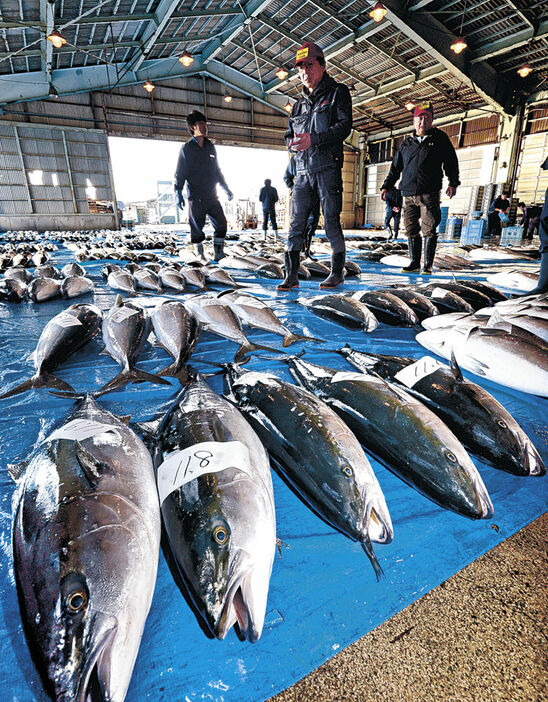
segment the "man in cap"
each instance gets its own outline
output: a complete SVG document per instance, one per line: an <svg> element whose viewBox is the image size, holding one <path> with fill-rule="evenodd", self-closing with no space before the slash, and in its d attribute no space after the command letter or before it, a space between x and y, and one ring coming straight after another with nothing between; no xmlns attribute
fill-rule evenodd
<svg viewBox="0 0 548 702"><path fill-rule="evenodd" d="M267 235L267 228L269 219L276 238L277 238L277 227L275 205L278 201L278 194L276 188L271 185L271 179L265 179L264 184L260 191L259 199L262 204L263 212L263 226L264 240L266 243Z"/></svg>
<svg viewBox="0 0 548 702"><path fill-rule="evenodd" d="M186 182L189 205L189 219L191 234L191 242L194 246L196 254L203 258L204 254L203 243L205 236L203 229L207 215L214 228L214 259L217 261L223 258L225 237L227 230L227 221L217 196L216 187L219 183L231 201L233 196L219 168L215 146L207 137L208 130L205 115L198 110L194 110L187 117L187 125L192 138L181 147L176 170L174 188L178 206L182 210L184 206L183 188Z"/></svg>
<svg viewBox="0 0 548 702"><path fill-rule="evenodd" d="M401 270L406 273L419 272L421 260L421 230L424 240L424 264L422 270L422 274L431 274L437 242L436 228L441 219L440 199L443 175L442 168L449 182L446 194L450 199L454 196L460 183L458 161L455 150L448 136L442 131L432 126L433 118L433 108L430 102L418 104L414 110L414 133L404 138L394 157L388 174L381 188L381 198L386 201L388 190L393 187L401 176L399 188L404 198L403 220L409 246L410 264Z"/></svg>
<svg viewBox="0 0 548 702"><path fill-rule="evenodd" d="M350 133L352 126L352 105L349 91L346 86L333 80L326 72L325 58L322 49L314 42L306 42L297 51L295 65L298 69L303 86L302 95L293 106L285 135L286 145L294 154L296 173L293 190L291 222L285 259L285 280L278 286L278 290L289 290L299 285L298 274L300 255L305 243L304 238L308 218L312 210L315 198L319 199L323 213L325 230L332 249L330 276L320 284L320 288L332 288L344 282L345 244L340 219L342 204L342 184L343 142Z"/></svg>

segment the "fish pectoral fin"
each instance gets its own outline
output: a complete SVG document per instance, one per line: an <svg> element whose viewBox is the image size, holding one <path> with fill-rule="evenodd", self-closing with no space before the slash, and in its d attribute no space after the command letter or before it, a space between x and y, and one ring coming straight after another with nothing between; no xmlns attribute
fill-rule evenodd
<svg viewBox="0 0 548 702"><path fill-rule="evenodd" d="M488 365L481 361L470 356L467 360L467 369L472 372L478 375L486 376L486 369L488 369Z"/></svg>
<svg viewBox="0 0 548 702"><path fill-rule="evenodd" d="M282 547L289 549L291 549L291 545L278 538L276 538L276 547L278 551L280 558L283 558L282 549Z"/></svg>
<svg viewBox="0 0 548 702"><path fill-rule="evenodd" d="M455 378L458 382L462 382L464 378L461 370L456 359L453 348L451 351L450 364L451 369L453 374Z"/></svg>
<svg viewBox="0 0 548 702"><path fill-rule="evenodd" d="M15 482L17 482L25 470L28 464L28 461L22 461L15 464L7 464L7 469L9 474Z"/></svg>
<svg viewBox="0 0 548 702"><path fill-rule="evenodd" d="M75 441L75 451L78 462L91 486L96 487L101 477L107 474L113 474L113 470L112 467L105 463L97 460L79 441Z"/></svg>

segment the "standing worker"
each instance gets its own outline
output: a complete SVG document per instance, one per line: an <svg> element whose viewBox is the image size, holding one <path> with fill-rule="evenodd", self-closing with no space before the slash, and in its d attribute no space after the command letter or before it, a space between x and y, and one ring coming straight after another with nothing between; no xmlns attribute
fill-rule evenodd
<svg viewBox="0 0 548 702"><path fill-rule="evenodd" d="M532 240L535 234L535 231L539 226L542 207L534 204L526 205L522 201L517 204L523 211L522 221L523 231L523 238L525 239Z"/></svg>
<svg viewBox="0 0 548 702"><path fill-rule="evenodd" d="M277 240L277 227L275 205L278 201L278 194L276 188L272 187L270 179L265 179L263 188L260 189L259 199L262 204L263 212L263 226L264 240L266 243L267 235L267 228L269 219L276 238Z"/></svg>
<svg viewBox="0 0 548 702"><path fill-rule="evenodd" d="M394 239L398 239L401 210L403 203L403 197L400 190L396 187L393 187L388 190L385 200L386 205L385 220L384 224L386 232L388 233L388 240ZM392 230L390 222L393 218L394 224L394 230Z"/></svg>
<svg viewBox="0 0 548 702"><path fill-rule="evenodd" d="M405 230L408 240L410 264L400 270L406 273L419 272L421 260L421 230L424 240L424 264L422 270L422 274L431 274L437 242L436 228L441 219L440 199L443 175L442 167L449 181L446 193L450 199L454 196L460 183L458 161L455 150L448 136L442 131L432 126L433 118L433 108L430 102L418 104L414 110L414 132L403 140L394 157L388 174L381 188L381 197L385 202L389 189L393 187L401 175L400 189L404 199L403 217Z"/></svg>
<svg viewBox="0 0 548 702"><path fill-rule="evenodd" d="M540 245L539 250L541 257L539 276L537 286L532 290L516 297L525 297L531 295L543 294L548 292L548 187L545 192L545 198L542 210L539 219L539 231ZM547 157L541 166L542 170L548 171L548 159Z"/></svg>
<svg viewBox="0 0 548 702"><path fill-rule="evenodd" d="M488 237L500 236L502 232L502 220L508 221L508 217L507 213L511 204L507 192L503 192L500 196L496 197L492 202L488 212Z"/></svg>
<svg viewBox="0 0 548 702"><path fill-rule="evenodd" d="M304 248L303 250L305 257L311 257L310 249L312 240L318 226L320 214L320 202L315 192L307 220L304 241ZM292 157L284 174L283 178L286 185L292 193L296 174L295 157Z"/></svg>
<svg viewBox="0 0 548 702"><path fill-rule="evenodd" d="M217 196L216 187L219 183L231 201L233 196L219 168L215 146L207 137L208 131L205 114L195 110L187 116L187 125L192 138L181 147L176 170L174 187L178 206L182 211L184 207L183 188L186 182L189 205L189 219L192 243L198 256L204 257L203 242L205 238L203 227L208 216L214 228L214 259L217 261L223 258L225 237L227 230L227 221Z"/></svg>
<svg viewBox="0 0 548 702"><path fill-rule="evenodd" d="M320 284L320 288L333 288L344 282L345 243L340 220L342 205L342 186L343 142L350 133L352 126L352 105L349 90L345 85L338 83L327 74L324 53L318 45L312 42L306 42L297 50L295 65L298 69L303 88L302 95L293 106L285 135L286 145L294 154L296 172L293 196L291 222L285 259L285 279L277 286L277 290L288 290L299 285L298 270L307 222L315 197L319 199L324 217L325 232L332 248L330 275Z"/></svg>

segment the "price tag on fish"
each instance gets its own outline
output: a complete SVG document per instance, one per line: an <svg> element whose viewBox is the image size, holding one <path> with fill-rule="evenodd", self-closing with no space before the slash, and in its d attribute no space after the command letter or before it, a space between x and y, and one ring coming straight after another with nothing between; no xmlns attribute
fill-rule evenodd
<svg viewBox="0 0 548 702"><path fill-rule="evenodd" d="M71 326L82 326L81 322L73 315L67 311L63 311L51 320L53 323L62 328L67 328Z"/></svg>
<svg viewBox="0 0 548 702"><path fill-rule="evenodd" d="M78 440L82 440L96 436L103 433L115 431L117 427L92 420L83 419L75 419L70 421L66 424L55 431L47 437L46 441L51 441L59 439Z"/></svg>
<svg viewBox="0 0 548 702"><path fill-rule="evenodd" d="M212 442L199 443L191 447L170 453L159 467L157 473L157 481L160 504L171 494L183 485L207 473L216 473L230 468L242 471L248 475L252 474L248 448L240 441L222 442Z"/></svg>
<svg viewBox="0 0 548 702"><path fill-rule="evenodd" d="M110 320L115 323L120 323L132 316L139 313L139 310L130 307L124 306L115 310L110 316Z"/></svg>
<svg viewBox="0 0 548 702"><path fill-rule="evenodd" d="M416 362L404 368L394 375L394 379L405 385L406 387L411 388L418 382L425 377L433 373L440 368L446 367L443 363L429 356L424 356Z"/></svg>
<svg viewBox="0 0 548 702"><path fill-rule="evenodd" d="M349 381L356 381L377 382L377 383L384 382L376 376L363 373L354 372L350 371L346 372L337 372L332 378L331 382L333 383Z"/></svg>
<svg viewBox="0 0 548 702"><path fill-rule="evenodd" d="M244 306L258 308L262 308L266 305L262 301L250 296L239 296L234 302L234 304Z"/></svg>
<svg viewBox="0 0 548 702"><path fill-rule="evenodd" d="M431 294L431 298L434 299L442 299L446 297L448 291L440 287L435 287L437 288L434 288Z"/></svg>

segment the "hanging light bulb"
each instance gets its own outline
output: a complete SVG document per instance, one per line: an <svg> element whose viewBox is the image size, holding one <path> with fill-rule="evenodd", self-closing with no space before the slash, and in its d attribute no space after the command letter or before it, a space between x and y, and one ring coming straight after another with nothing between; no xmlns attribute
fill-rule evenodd
<svg viewBox="0 0 548 702"><path fill-rule="evenodd" d="M156 86L152 84L148 79L143 86L143 87L148 93L152 93Z"/></svg>
<svg viewBox="0 0 548 702"><path fill-rule="evenodd" d="M377 2L374 6L369 13L369 16L377 23L381 21L387 13L387 10L381 2Z"/></svg>
<svg viewBox="0 0 548 702"><path fill-rule="evenodd" d="M468 45L467 44L464 38L465 37L460 36L452 43L450 47L453 52L457 54L459 54L464 50L466 49Z"/></svg>
<svg viewBox="0 0 548 702"><path fill-rule="evenodd" d="M49 87L48 96L51 97L58 99L60 97L56 89L52 83L50 83Z"/></svg>
<svg viewBox="0 0 548 702"><path fill-rule="evenodd" d="M186 67L188 67L193 63L194 59L192 55L190 54L185 50L181 55L178 60Z"/></svg>
<svg viewBox="0 0 548 702"><path fill-rule="evenodd" d="M55 48L60 48L67 43L67 40L54 28L51 33L47 36L47 40L51 42Z"/></svg>
<svg viewBox="0 0 548 702"><path fill-rule="evenodd" d="M405 108L409 111L413 110L416 104L411 101L410 101L405 104Z"/></svg>
<svg viewBox="0 0 548 702"><path fill-rule="evenodd" d="M292 105L288 98L286 103L283 108L286 112L290 113L292 109Z"/></svg>
<svg viewBox="0 0 548 702"><path fill-rule="evenodd" d="M284 80L288 77L289 73L287 69L283 66L282 66L277 70L275 75L277 76L279 80Z"/></svg>
<svg viewBox="0 0 548 702"><path fill-rule="evenodd" d="M232 97L229 92L226 92L223 99L227 103L231 103L232 101Z"/></svg>
<svg viewBox="0 0 548 702"><path fill-rule="evenodd" d="M527 64L526 64L517 69L517 71L518 75L522 78L526 78L533 70L531 66Z"/></svg>

